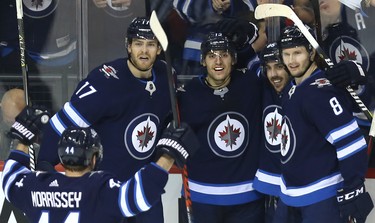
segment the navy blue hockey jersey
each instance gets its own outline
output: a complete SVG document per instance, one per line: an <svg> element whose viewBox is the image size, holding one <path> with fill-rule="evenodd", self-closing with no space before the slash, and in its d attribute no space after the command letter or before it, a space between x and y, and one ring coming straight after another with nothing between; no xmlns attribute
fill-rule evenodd
<svg viewBox="0 0 375 223"><path fill-rule="evenodd" d="M257 199L261 196L252 186L255 173L258 166L258 152L261 142L261 86L258 78L254 75L237 71L232 71L230 83L224 88L217 90L213 90L204 83L205 75L193 79L187 85L184 92L179 95L180 104L181 120L189 124L195 132L200 142L200 147L195 155L188 160L187 165L189 176L189 183L192 201L217 205L233 205L246 203Z"/></svg>
<svg viewBox="0 0 375 223"><path fill-rule="evenodd" d="M352 114L351 105L344 92L332 86L326 78L323 71L317 69L313 74L297 86L292 87L283 99L283 111L285 115L281 129L282 139L281 147L282 163L282 171L281 198L288 206L305 206L336 196L337 190L342 188L351 189L364 181L367 165L366 142Z"/></svg>
<svg viewBox="0 0 375 223"><path fill-rule="evenodd" d="M68 177L61 173L57 172L48 173L46 172L32 172L26 167L29 163L29 156L22 152L18 151L12 151L9 158L5 164L2 179L2 186L6 199L23 211L31 222L58 223L85 223L102 222L108 223L112 222L116 223L121 222L122 217L131 217L141 212L149 210L151 206L159 200L168 179L168 172L158 166L154 163L149 164L140 170L131 178L125 182L119 181L114 175L100 171L87 173L81 177Z"/></svg>
<svg viewBox="0 0 375 223"><path fill-rule="evenodd" d="M158 127L171 109L165 63L157 60L152 69L152 79L147 81L134 77L127 66L126 59L122 58L102 65L94 70L82 81L78 85L69 102L65 103L62 109L52 117L44 132L43 140L37 162L47 161L55 165L59 162L57 154L57 143L62 132L68 126L93 127L99 134L103 148L103 159L98 168L102 170L107 170L119 177L120 180L127 180L140 168L151 161L158 133Z"/></svg>
<svg viewBox="0 0 375 223"><path fill-rule="evenodd" d="M259 165L254 182L254 188L262 193L275 196L279 196L280 192L281 174L281 164L280 147L282 140L281 128L283 116L282 107L282 96L288 92L292 84L287 84L282 92L278 94L264 76L261 76L264 83L263 86L263 115L262 119L263 123L263 135L264 143L261 148Z"/></svg>

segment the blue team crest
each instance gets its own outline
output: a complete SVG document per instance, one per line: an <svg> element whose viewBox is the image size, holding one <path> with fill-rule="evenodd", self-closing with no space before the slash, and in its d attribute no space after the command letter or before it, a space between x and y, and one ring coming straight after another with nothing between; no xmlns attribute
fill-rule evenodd
<svg viewBox="0 0 375 223"><path fill-rule="evenodd" d="M296 137L292 126L288 117L284 116L281 131L281 140L280 147L281 157L281 162L284 164L288 162L292 157L295 151L296 145Z"/></svg>
<svg viewBox="0 0 375 223"><path fill-rule="evenodd" d="M23 10L25 14L26 15L32 18L42 18L47 16L54 12L58 6L59 0L23 0Z"/></svg>
<svg viewBox="0 0 375 223"><path fill-rule="evenodd" d="M265 145L268 150L273 153L277 153L280 152L280 146L282 138L281 136L282 120L283 116L279 112L283 109L279 106L272 105L267 107L266 107L263 112L263 121L264 133L266 142Z"/></svg>
<svg viewBox="0 0 375 223"><path fill-rule="evenodd" d="M352 38L348 36L341 36L337 38L336 38L332 43L329 50L330 58L336 63L338 63L343 60L353 60L361 64L363 68L367 71L368 71L370 65L369 60L369 55L367 51L363 46L363 45L353 38Z"/></svg>
<svg viewBox="0 0 375 223"><path fill-rule="evenodd" d="M151 113L147 113L139 116L132 120L129 124L125 131L124 138L125 144L128 151L132 156L134 158L139 160L143 160L148 158L152 155L154 148L156 138L157 134L157 127L160 122L157 116Z"/></svg>
<svg viewBox="0 0 375 223"><path fill-rule="evenodd" d="M215 155L226 158L231 158L240 156L245 150L248 144L249 138L249 126L247 121L245 117L239 113L233 112L228 112L219 115L215 120L213 120L207 131L207 135L209 146Z"/></svg>
<svg viewBox="0 0 375 223"><path fill-rule="evenodd" d="M130 4L121 3L119 4L114 4L113 5L112 0L107 0L107 6L103 8L107 14L111 15L113 17L119 18L123 18L128 17L133 15L133 10L130 9Z"/></svg>

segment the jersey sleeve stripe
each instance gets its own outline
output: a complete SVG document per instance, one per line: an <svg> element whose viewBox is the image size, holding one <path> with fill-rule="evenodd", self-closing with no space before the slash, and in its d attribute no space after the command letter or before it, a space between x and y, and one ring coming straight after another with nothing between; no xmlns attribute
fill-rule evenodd
<svg viewBox="0 0 375 223"><path fill-rule="evenodd" d="M18 175L23 174L29 173L31 171L25 167L21 165L17 162L13 160L8 160L6 163L6 164L3 171L2 181L3 185L3 189L6 199L9 200L9 191L14 182Z"/></svg>
<svg viewBox="0 0 375 223"><path fill-rule="evenodd" d="M60 137L62 133L66 128L66 127L59 117L58 113L56 114L51 118L50 122L52 127L56 132Z"/></svg>
<svg viewBox="0 0 375 223"><path fill-rule="evenodd" d="M126 183L122 185L120 189L119 200L120 210L121 208L122 214L126 217L131 217L135 215L133 212L131 212L127 197L128 192L129 188L129 182L131 181L127 181Z"/></svg>
<svg viewBox="0 0 375 223"><path fill-rule="evenodd" d="M64 111L67 115L72 121L74 123L78 126L86 128L90 126L90 123L86 120L84 119L82 115L79 114L79 113L73 106L70 102L68 102L64 104Z"/></svg>
<svg viewBox="0 0 375 223"><path fill-rule="evenodd" d="M326 138L331 144L333 144L343 138L357 131L359 127L358 126L358 125L354 118L351 122L345 125L335 129L328 134Z"/></svg>
<svg viewBox="0 0 375 223"><path fill-rule="evenodd" d="M366 149L367 147L365 139L362 137L360 137L360 138L353 142L348 145L346 145L343 147L337 149L337 157L340 161L352 155L353 154L358 152L362 150L362 149Z"/></svg>
<svg viewBox="0 0 375 223"><path fill-rule="evenodd" d="M136 181L135 196L136 201L135 201L138 208L142 211L147 211L149 208L150 210L151 205L147 202L145 194L143 188L141 177L141 173L139 170L135 176Z"/></svg>

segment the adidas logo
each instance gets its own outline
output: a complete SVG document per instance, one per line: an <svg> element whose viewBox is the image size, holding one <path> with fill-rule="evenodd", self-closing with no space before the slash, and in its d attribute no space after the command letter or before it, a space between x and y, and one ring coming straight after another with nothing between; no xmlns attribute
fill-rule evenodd
<svg viewBox="0 0 375 223"><path fill-rule="evenodd" d="M49 187L59 187L58 181L56 180L52 181L49 185Z"/></svg>

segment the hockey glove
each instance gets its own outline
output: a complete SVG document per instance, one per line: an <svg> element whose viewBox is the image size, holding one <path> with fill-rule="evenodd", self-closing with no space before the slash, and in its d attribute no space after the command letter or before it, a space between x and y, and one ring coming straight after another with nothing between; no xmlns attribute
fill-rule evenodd
<svg viewBox="0 0 375 223"><path fill-rule="evenodd" d="M199 146L199 143L192 129L185 123L181 123L181 126L178 128L176 128L170 123L167 127L163 132L161 137L156 146L156 152L159 154L163 154L165 153L171 156L175 161L176 167L182 168L186 162L187 159L195 153Z"/></svg>
<svg viewBox="0 0 375 223"><path fill-rule="evenodd" d="M344 220L355 219L357 223L364 223L368 215L374 207L372 200L368 192L366 192L363 182L361 185L354 189L350 191L343 191L345 190L338 191L337 199L339 206L340 213Z"/></svg>
<svg viewBox="0 0 375 223"><path fill-rule="evenodd" d="M216 28L217 32L221 32L225 34L234 44L236 48L236 50L240 50L244 48L245 46L250 45L258 38L258 29L256 25L246 20L242 19L229 18L225 18L216 23Z"/></svg>
<svg viewBox="0 0 375 223"><path fill-rule="evenodd" d="M348 60L343 60L326 71L326 75L327 77L333 85L343 88L346 88L347 86L351 86L356 88L359 84L360 85L366 84L367 80L365 73L361 66L354 61Z"/></svg>
<svg viewBox="0 0 375 223"><path fill-rule="evenodd" d="M45 124L49 121L51 115L47 110L35 106L31 107L27 105L15 119L15 123L12 126L10 130L10 137L18 140L23 144L29 146L36 141L38 134L40 133L43 126Z"/></svg>

